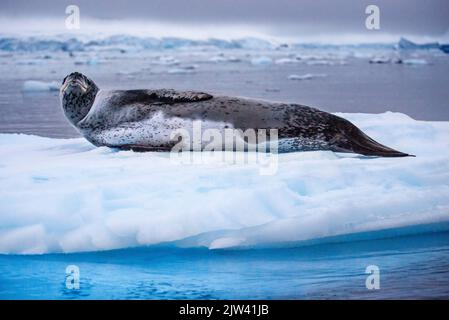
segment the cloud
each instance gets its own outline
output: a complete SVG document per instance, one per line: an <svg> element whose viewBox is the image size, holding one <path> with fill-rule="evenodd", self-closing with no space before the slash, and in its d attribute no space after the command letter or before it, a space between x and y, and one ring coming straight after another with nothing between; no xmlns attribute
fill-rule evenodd
<svg viewBox="0 0 449 320"><path fill-rule="evenodd" d="M261 25L275 33L289 34L306 33L353 32L366 32L364 21L366 17L365 8L373 1L365 0L348 0L344 1L322 0L306 0L302 1L280 0L232 0L220 1L198 0L125 0L95 2L87 0L80 0L75 3L80 7L82 15L93 18L132 21L183 23L196 25L209 24L239 24L243 23ZM375 4L380 7L382 32L392 33L423 34L436 35L444 33L449 27L449 2L445 0L432 0L424 4L419 0L377 0ZM0 11L5 16L58 17L64 18L66 5L73 4L73 1L44 0L31 2L24 0L6 1L0 2Z"/></svg>

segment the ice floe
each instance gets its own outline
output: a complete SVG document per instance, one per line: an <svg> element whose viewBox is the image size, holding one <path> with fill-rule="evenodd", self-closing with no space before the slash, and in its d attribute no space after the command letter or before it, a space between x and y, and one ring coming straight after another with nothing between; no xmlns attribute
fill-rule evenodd
<svg viewBox="0 0 449 320"><path fill-rule="evenodd" d="M285 243L360 232L449 221L449 122L434 122L416 121L406 115L388 112L381 114L338 114L353 122L378 141L396 149L416 155L416 158L370 158L349 154L338 154L326 151L283 154L278 156L278 172L270 176L260 175L257 165L241 164L229 164L211 161L205 165L173 163L166 153L137 153L130 151L120 151L104 147L96 148L84 139L55 139L19 134L0 134L0 253L35 253L103 250L176 241L188 246L205 246L212 249Z"/></svg>

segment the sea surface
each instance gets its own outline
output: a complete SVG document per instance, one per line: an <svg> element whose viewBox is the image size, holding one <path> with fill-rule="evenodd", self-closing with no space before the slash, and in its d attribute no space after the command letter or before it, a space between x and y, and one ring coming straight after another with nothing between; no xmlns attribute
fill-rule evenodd
<svg viewBox="0 0 449 320"><path fill-rule="evenodd" d="M183 248L167 245L85 253L30 255L0 255L0 299L7 299L447 299L449 295L449 232L434 232L405 236L399 236L373 240L351 240L347 238L335 238L334 242L315 245L284 248L233 250L210 250L206 248ZM366 268L373 265L379 268L379 289L367 289L366 282L371 273L366 273ZM66 286L67 277L73 275L67 267L74 265L79 269L79 289Z"/></svg>

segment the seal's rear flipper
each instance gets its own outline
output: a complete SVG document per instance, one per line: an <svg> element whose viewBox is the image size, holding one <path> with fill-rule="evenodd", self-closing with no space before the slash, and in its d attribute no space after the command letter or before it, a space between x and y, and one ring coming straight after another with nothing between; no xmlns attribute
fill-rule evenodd
<svg viewBox="0 0 449 320"><path fill-rule="evenodd" d="M390 157L405 157L410 156L414 157L416 156L398 151L383 145L377 142L365 134L353 124L348 121L344 121L344 127L332 140L331 145L331 149L336 152L348 152L361 154L367 156Z"/></svg>

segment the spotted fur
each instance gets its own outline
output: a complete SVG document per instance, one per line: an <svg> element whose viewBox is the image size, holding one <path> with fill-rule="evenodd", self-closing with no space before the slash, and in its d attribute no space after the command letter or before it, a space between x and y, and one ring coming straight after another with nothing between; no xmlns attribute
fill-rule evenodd
<svg viewBox="0 0 449 320"><path fill-rule="evenodd" d="M75 72L64 79L61 95L62 106L65 114L69 120L89 141L98 146L107 146L125 149L148 150L170 150L176 142L169 139L172 131L181 128L190 129L195 121L201 121L204 130L211 128L223 130L230 128L245 130L250 129L278 129L279 152L307 151L312 150L328 150L340 152L352 152L365 155L390 157L407 156L406 154L384 146L376 142L347 120L317 109L297 104L277 103L259 100L224 96L213 96L204 92L165 90L119 90L107 91L99 90L93 81L82 75ZM82 88L87 87L86 93L72 89L74 83Z"/></svg>

